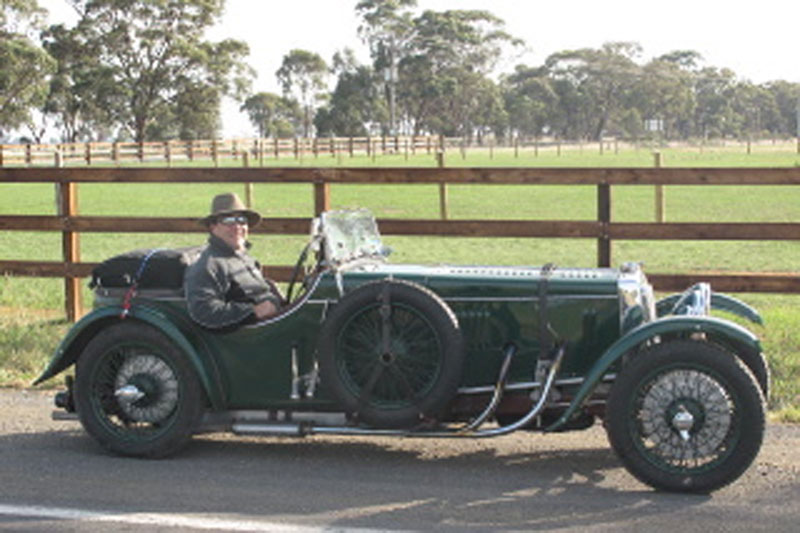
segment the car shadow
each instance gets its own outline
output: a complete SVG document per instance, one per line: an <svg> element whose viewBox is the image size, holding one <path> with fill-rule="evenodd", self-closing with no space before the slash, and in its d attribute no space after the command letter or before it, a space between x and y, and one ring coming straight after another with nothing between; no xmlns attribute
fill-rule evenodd
<svg viewBox="0 0 800 533"><path fill-rule="evenodd" d="M608 446L572 445L570 449L551 449L547 435L531 435L527 438L480 440L311 437L300 439L235 437L218 434L198 436L179 454L163 460L141 460L119 457L105 452L75 424L68 429L0 436L0 449L7 459L15 455L14 464L23 464L28 479L61 485L68 479L73 494L102 493L104 505L133 501L138 511L279 517L297 523L342 528L476 530L541 530L595 526L663 516L706 502L708 497L655 493L626 474Z"/></svg>

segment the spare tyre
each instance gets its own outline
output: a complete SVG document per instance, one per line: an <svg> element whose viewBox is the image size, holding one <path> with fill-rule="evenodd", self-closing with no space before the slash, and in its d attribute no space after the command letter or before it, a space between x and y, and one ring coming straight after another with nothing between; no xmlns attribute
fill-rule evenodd
<svg viewBox="0 0 800 533"><path fill-rule="evenodd" d="M412 427L424 420L440 416L454 396L461 378L464 354L462 336L455 315L441 298L426 288L407 281L387 279L365 284L344 296L331 311L320 332L318 351L322 384L334 399L359 421L375 427L388 428Z"/></svg>

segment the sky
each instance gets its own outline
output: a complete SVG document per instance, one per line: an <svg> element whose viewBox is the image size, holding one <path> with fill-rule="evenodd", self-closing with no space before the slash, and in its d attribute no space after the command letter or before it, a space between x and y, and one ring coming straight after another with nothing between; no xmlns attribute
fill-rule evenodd
<svg viewBox="0 0 800 533"><path fill-rule="evenodd" d="M597 48L610 41L634 41L643 47L642 62L674 50L694 50L702 55L707 66L730 68L742 79L760 83L778 79L800 83L797 35L800 24L800 3L796 0L768 0L736 2L723 0L550 0L418 0L418 10L485 9L504 20L506 32L526 41L526 51L499 66L500 72L510 72L516 64L539 65L552 53L568 49ZM253 86L254 92L280 92L275 76L284 55L295 47L316 52L328 62L336 51L349 46L363 63L368 61L367 51L356 35L359 21L355 13L356 0L227 0L225 12L220 23L208 33L209 40L233 38L247 42L250 48L249 62L259 75ZM235 102L223 104L223 137L251 137L255 132ZM74 21L74 15L65 0L38 0L50 13L50 23Z"/></svg>

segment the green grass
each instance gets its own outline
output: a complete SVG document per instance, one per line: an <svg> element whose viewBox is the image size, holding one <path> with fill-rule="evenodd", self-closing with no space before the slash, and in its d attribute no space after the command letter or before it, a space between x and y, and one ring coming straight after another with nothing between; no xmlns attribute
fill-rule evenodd
<svg viewBox="0 0 800 533"><path fill-rule="evenodd" d="M67 326L63 321L63 283L60 279L0 277L0 385L27 384L45 365ZM734 271L799 271L800 243L791 241L615 241L613 251L613 262L642 261L649 272ZM386 243L394 249L393 262L539 265L550 261L563 266L595 266L596 242L590 239L497 239L385 236ZM595 220L596 190L590 186L474 186L448 187L450 218L468 219ZM666 191L666 217L668 222L795 222L800 220L800 186L667 186ZM206 213L211 196L229 190L245 191L241 184L113 184L80 184L79 189L79 213L88 215L200 217ZM774 387L770 406L780 419L800 420L800 333L796 332L800 295L738 295L759 309L766 318L767 327L755 329L762 338L773 374ZM653 154L646 149L599 153L595 150L564 150L560 156L552 149L523 149L516 158L512 150L468 151L463 159L458 151L447 152L447 166L541 166L604 167L653 166ZM334 185L331 190L332 207L366 207L382 218L439 218L438 187L429 185ZM661 149L664 166L717 167L799 166L800 158L792 147L779 153L768 146L757 146L749 156L741 146L710 149ZM81 234L81 260L94 262L131 249L184 246L201 243L205 238L199 226L196 234ZM267 217L308 217L313 211L313 187L303 184L259 184L254 187L255 207ZM6 231L0 234L0 259L31 260L60 260L61 238L59 233ZM0 184L0 214L53 215L55 211L53 184ZM432 155L419 153L415 156L394 155L375 158L321 155L317 158L266 160L272 166L436 166ZM651 186L614 186L612 220L625 222L654 221L654 192ZM305 240L304 236L254 236L253 254L266 264L293 264ZM226 161L221 166L239 166L242 162ZM91 302L91 294L84 289L84 302Z"/></svg>

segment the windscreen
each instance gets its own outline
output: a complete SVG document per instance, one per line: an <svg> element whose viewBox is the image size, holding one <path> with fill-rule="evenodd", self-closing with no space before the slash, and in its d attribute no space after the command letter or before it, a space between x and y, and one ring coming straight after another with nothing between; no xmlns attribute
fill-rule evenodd
<svg viewBox="0 0 800 533"><path fill-rule="evenodd" d="M382 260L385 255L385 249L382 243L376 222L370 211L364 209L325 212L321 216L322 233L324 237L325 255L328 261L334 265L339 265L355 259L372 257Z"/></svg>

